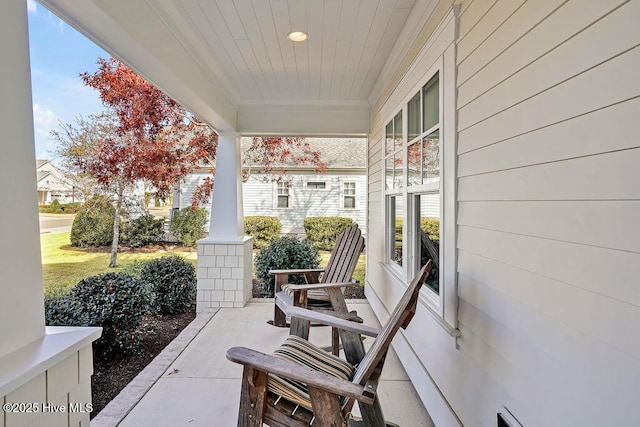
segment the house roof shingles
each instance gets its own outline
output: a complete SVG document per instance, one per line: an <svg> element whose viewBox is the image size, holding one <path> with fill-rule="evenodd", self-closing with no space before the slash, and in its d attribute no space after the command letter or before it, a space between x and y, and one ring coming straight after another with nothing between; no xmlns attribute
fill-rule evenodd
<svg viewBox="0 0 640 427"><path fill-rule="evenodd" d="M366 156L367 140L364 138L306 138L312 151L319 151L321 154L321 160L326 164L328 169L362 169L366 168ZM243 151L247 150L252 142L252 138L245 137L241 140ZM296 165L283 165L290 169L296 169ZM310 167L307 165L301 167L302 169Z"/></svg>

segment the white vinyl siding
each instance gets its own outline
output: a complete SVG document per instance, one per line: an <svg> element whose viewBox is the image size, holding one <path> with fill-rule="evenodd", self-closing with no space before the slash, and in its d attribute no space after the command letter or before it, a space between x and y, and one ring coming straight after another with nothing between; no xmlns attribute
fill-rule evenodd
<svg viewBox="0 0 640 427"><path fill-rule="evenodd" d="M306 217L319 216L335 216L352 218L364 232L366 228L366 175L341 173L333 174L295 173L289 172L288 176L291 180L290 198L291 208L287 209L279 208L274 204L275 184L271 182L265 182L254 176L250 177L248 181L243 183L243 216L274 216L279 218L282 224L282 233L293 233L300 234L304 233L303 222ZM181 194L180 208L189 206L193 192L198 183L205 178L206 174L192 174L187 178ZM355 183L355 195L356 205L355 209L343 209L343 186L344 182ZM325 190L306 189L306 182L326 182Z"/></svg>
<svg viewBox="0 0 640 427"><path fill-rule="evenodd" d="M640 227L640 180L639 103L640 33L637 29L640 1L605 0L594 2L538 0L487 1L462 1L457 45L458 169L457 262L459 307L457 344L422 306L395 347L436 425L496 426L496 415L505 405L524 426L553 425L582 426L635 425L640 418L637 397L640 393L640 305ZM374 110L370 144L369 225L367 280L373 308L383 320L403 288L378 265L382 255L382 131L385 121L431 64L414 51L415 63L394 74L404 76Z"/></svg>

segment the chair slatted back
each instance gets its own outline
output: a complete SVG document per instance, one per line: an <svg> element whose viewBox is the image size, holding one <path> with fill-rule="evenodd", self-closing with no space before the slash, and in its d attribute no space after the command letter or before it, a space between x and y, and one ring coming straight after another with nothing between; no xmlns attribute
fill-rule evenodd
<svg viewBox="0 0 640 427"><path fill-rule="evenodd" d="M364 238L357 224L355 224L338 236L335 246L321 280L322 283L334 283L347 282L351 280L360 254L364 248Z"/></svg>
<svg viewBox="0 0 640 427"><path fill-rule="evenodd" d="M403 295L389 319L360 363L354 375L353 382L358 384L363 385L370 379L372 379L372 375L376 370L380 362L384 360L390 344L400 327L406 328L411 320L415 312L420 289L425 282L433 265L432 260L429 260L412 282Z"/></svg>

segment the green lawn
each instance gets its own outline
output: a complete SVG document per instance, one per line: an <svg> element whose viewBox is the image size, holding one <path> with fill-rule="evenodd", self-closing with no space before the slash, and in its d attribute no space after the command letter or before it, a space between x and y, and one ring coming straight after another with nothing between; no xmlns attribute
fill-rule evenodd
<svg viewBox="0 0 640 427"><path fill-rule="evenodd" d="M71 247L69 241L69 233L56 233L54 234L41 234L41 241L43 277L45 296L56 296L65 294L77 283L82 279L90 276L109 272L120 271L127 266L137 261L150 260L173 252L190 260L195 264L197 260L197 251L178 251L172 252L161 250L153 252L144 248L133 251L119 252L117 260L117 268L108 268L110 256L110 248L94 249L82 249ZM365 267L365 256L363 253L360 257L354 273L354 279L364 285ZM330 256L330 252L321 252L321 265L325 266Z"/></svg>
<svg viewBox="0 0 640 427"><path fill-rule="evenodd" d="M98 249L81 249L71 247L69 241L69 233L41 234L42 265L43 271L44 292L46 296L55 296L65 294L80 280L89 276L110 272L121 271L125 266L133 262L156 258L171 253L175 253L195 262L197 258L196 251L188 252L179 251L175 252L161 251L151 252L144 249L137 251L129 251L118 254L117 267L113 268L108 268L110 256L110 248Z"/></svg>

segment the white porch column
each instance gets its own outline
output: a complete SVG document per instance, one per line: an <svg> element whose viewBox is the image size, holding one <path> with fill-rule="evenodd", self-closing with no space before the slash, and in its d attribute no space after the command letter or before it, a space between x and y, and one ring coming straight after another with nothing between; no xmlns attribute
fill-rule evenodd
<svg viewBox="0 0 640 427"><path fill-rule="evenodd" d="M37 202L37 189L35 167L35 157L26 7L26 2L13 0L3 4L3 10L0 14L0 56L5 59L0 66L2 71L0 82L0 126L1 132L0 179L3 184L3 195L0 199L0 235L4 244L0 245L0 357L44 335L43 299Z"/></svg>
<svg viewBox="0 0 640 427"><path fill-rule="evenodd" d="M38 199L36 178L32 104L27 22L27 2L23 0L3 1L0 16L0 76L0 150L0 180L3 184L3 195L0 199L0 235L3 243L0 247L0 402L38 405L38 411L17 413L0 410L0 426L21 425L76 425L89 423L89 412L69 414L69 403L91 403L90 377L93 371L91 343L100 336L100 328L45 327L43 304L43 288L37 203ZM65 411L54 414L43 413L43 404L64 406Z"/></svg>
<svg viewBox="0 0 640 427"><path fill-rule="evenodd" d="M252 271L251 267L253 238L244 236L242 198L242 172L240 144L236 132L219 133L214 186L212 198L210 228L208 237L198 241L198 265L197 308L198 312L211 308L230 307L243 307L251 296L252 286Z"/></svg>

